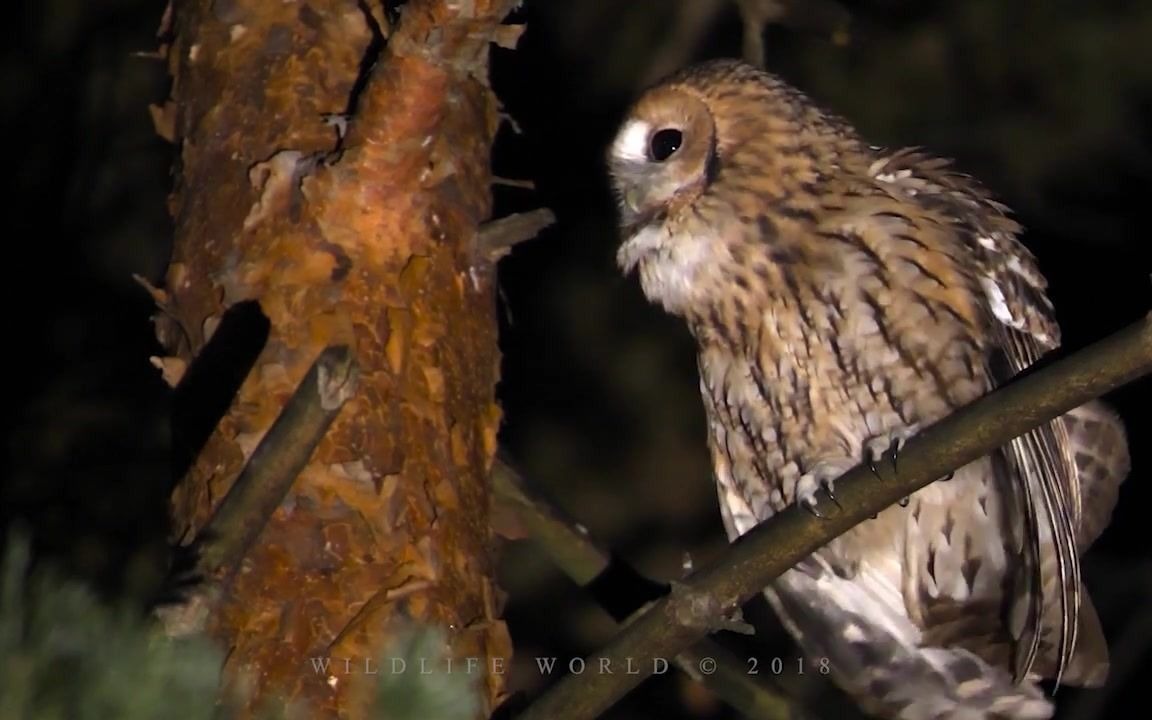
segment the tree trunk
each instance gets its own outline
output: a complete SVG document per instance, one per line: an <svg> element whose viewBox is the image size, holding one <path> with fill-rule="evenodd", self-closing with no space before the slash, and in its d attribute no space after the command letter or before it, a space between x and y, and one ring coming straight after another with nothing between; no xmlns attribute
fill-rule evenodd
<svg viewBox="0 0 1152 720"><path fill-rule="evenodd" d="M229 647L225 679L255 684L250 709L271 698L308 703L311 717L362 716L383 648L407 619L447 628L454 655L478 658L481 669L510 654L508 637L494 605L489 557L489 475L501 412L493 399L498 367L492 267L476 250L477 228L490 212L490 148L499 121L496 101L487 83L488 48L512 0L411 0L392 26L377 3L346 0L275 2L176 0L167 21L173 101L155 112L159 129L180 145L180 162L171 207L176 222L174 256L162 292L158 334L171 355L162 361L188 422L176 425L194 454L171 498L175 532L184 542L201 532L314 360L330 345L348 345L359 370L358 386L257 538L223 577L222 596L208 619L208 630ZM487 672L481 692L486 715L503 695L501 675ZM198 442L195 430L232 374L235 382ZM331 660L326 672L315 672L314 658Z"/></svg>

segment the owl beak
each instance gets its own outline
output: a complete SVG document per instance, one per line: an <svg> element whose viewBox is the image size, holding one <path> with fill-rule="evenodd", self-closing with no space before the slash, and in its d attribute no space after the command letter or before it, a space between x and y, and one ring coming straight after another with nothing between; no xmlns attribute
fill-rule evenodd
<svg viewBox="0 0 1152 720"><path fill-rule="evenodd" d="M628 210L634 213L637 213L643 202L643 193L637 188L632 188L625 193L624 198L624 202Z"/></svg>
<svg viewBox="0 0 1152 720"><path fill-rule="evenodd" d="M615 162L611 168L620 209L626 223L630 223L650 205L651 197L650 179L643 168L636 167L634 163L620 162Z"/></svg>

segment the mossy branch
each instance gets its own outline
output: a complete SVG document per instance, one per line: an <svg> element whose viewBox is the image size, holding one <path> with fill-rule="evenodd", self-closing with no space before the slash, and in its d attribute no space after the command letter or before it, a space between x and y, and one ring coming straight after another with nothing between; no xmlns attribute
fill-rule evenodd
<svg viewBox="0 0 1152 720"><path fill-rule="evenodd" d="M835 481L840 507L821 503L821 518L795 506L773 517L737 540L715 564L692 575L671 595L657 602L594 655L620 667L630 657L641 669L640 674L588 674L564 677L519 716L519 720L587 720L594 719L642 681L652 658L673 656L697 642L782 573L836 537L922 487L996 450L1007 442L1056 417L1152 371L1152 313L1139 322L1087 348L1023 375L912 437L901 452L898 476L889 463L878 464L876 475L867 466L858 466Z"/></svg>

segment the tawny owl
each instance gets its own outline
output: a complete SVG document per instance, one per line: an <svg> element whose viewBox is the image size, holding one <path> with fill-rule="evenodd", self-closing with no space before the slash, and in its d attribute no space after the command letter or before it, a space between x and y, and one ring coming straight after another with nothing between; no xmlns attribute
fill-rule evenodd
<svg viewBox="0 0 1152 720"><path fill-rule="evenodd" d="M1018 226L976 182L949 169L948 163L914 150L888 151L868 145L847 125L774 76L734 61L716 61L688 69L651 88L633 107L615 138L609 157L624 239L617 258L625 271L637 270L646 296L686 321L695 338L712 458L724 524L732 539L794 502L811 504L843 471L896 450L907 437L1002 383L1060 344L1060 333L1034 258L1017 239ZM1129 462L1123 426L1103 405L1091 402L920 491L816 552L765 590L771 606L806 654L828 658L834 679L870 712L896 718L1047 718L1054 708L1034 682L1042 677L1084 686L1100 685L1107 672L1107 651L1096 614L1080 583L1079 557L1107 524Z"/></svg>

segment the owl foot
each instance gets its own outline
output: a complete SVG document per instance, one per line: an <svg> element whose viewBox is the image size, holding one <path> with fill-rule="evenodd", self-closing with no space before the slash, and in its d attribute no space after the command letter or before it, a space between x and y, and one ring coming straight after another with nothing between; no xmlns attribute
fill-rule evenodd
<svg viewBox="0 0 1152 720"><path fill-rule="evenodd" d="M889 433L874 438L865 444L865 453L869 468L877 478L881 477L876 467L886 451L891 453L892 468L894 473L898 473L898 459L899 453L908 439L919 431L919 425L913 424L906 427L895 429Z"/></svg>
<svg viewBox="0 0 1152 720"><path fill-rule="evenodd" d="M823 490L839 509L840 505L834 493L834 481L854 466L856 462L846 459L840 460L826 460L818 462L807 472L798 479L795 492L796 502L803 505L806 509L816 517L821 518L825 517L818 511L816 498L818 490Z"/></svg>

